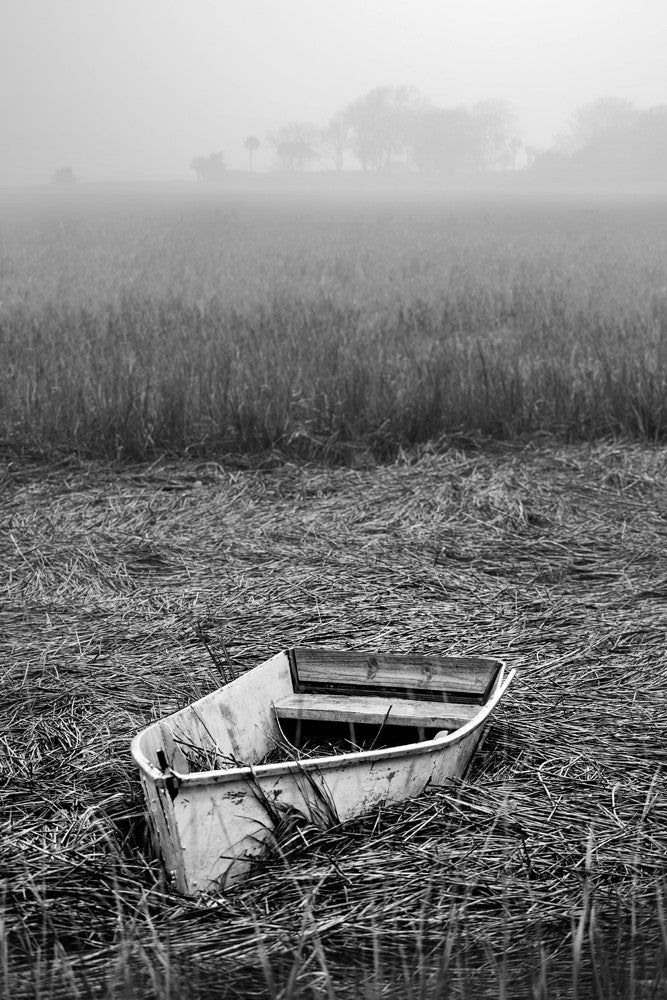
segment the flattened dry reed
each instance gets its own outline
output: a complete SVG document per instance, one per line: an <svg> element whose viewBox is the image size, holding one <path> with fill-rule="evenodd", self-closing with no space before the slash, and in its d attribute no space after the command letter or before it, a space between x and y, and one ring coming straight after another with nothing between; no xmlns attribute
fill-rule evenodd
<svg viewBox="0 0 667 1000"><path fill-rule="evenodd" d="M3 479L0 555L5 583L0 611L3 676L2 773L3 985L10 996L206 996L224 980L226 996L541 996L658 996L665 983L667 814L665 790L667 579L667 454L640 446L530 447L465 452L444 446L396 465L366 471L286 465L263 471L204 466L9 468ZM286 824L281 840L240 887L199 901L180 898L171 891L151 850L127 744L141 726L223 683L223 671L244 669L287 645L304 643L402 651L489 652L521 668L465 783L432 789L415 801L324 832L304 823Z"/></svg>

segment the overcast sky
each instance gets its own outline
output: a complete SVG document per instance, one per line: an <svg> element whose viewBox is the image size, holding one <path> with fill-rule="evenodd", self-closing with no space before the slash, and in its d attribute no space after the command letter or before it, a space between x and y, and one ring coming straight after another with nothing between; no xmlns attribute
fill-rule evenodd
<svg viewBox="0 0 667 1000"><path fill-rule="evenodd" d="M667 102L667 0L71 0L69 0L0 0L0 184L41 183L59 166L71 165L80 180L189 178L192 156L223 149L229 167L246 167L243 139L251 132L264 141L268 132L286 122L309 120L322 124L343 105L379 85L412 84L438 105L453 106L490 98L509 100L518 113L518 133L528 145L549 145L575 107L603 96L626 97L642 108Z"/></svg>

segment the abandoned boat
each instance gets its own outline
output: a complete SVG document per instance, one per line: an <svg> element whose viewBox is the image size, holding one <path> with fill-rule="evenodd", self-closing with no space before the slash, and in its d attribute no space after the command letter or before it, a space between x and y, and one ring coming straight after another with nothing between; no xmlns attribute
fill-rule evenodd
<svg viewBox="0 0 667 1000"><path fill-rule="evenodd" d="M320 825L343 822L386 804L419 794L428 785L464 775L487 722L515 674L500 661L492 658L386 654L296 647L280 653L203 698L143 730L132 742L132 754L139 768L152 827L166 867L180 892L190 895L215 890L240 878L272 835L282 816L291 809ZM299 755L299 748L310 741L330 748L311 757Z"/></svg>

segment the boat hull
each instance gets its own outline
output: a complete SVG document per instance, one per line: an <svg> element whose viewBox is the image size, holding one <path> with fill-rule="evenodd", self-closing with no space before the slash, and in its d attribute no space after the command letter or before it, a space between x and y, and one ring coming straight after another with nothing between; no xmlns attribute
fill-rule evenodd
<svg viewBox="0 0 667 1000"><path fill-rule="evenodd" d="M265 849L282 820L289 822L297 815L322 828L362 816L381 804L391 805L420 794L429 785L464 776L490 715L512 678L501 668L488 701L469 723L452 733L418 743L327 757L253 766L233 767L187 774L174 768L160 769L149 762L145 744L155 739L155 732L165 733L165 721L159 731L153 725L133 742L133 753L139 766L152 824L167 868L180 892L190 895L219 889L244 877L254 857ZM277 657L263 665L267 686L282 690L289 682L284 661ZM274 723L265 712L261 722L263 735ZM252 671L232 684L247 681ZM180 713L171 718L175 727ZM245 688L237 688L242 699ZM276 740L273 730L267 738Z"/></svg>

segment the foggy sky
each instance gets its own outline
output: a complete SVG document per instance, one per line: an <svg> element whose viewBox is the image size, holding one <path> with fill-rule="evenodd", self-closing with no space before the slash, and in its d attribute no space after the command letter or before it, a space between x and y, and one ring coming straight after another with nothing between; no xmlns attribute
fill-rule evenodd
<svg viewBox="0 0 667 1000"><path fill-rule="evenodd" d="M341 107L379 85L412 84L436 104L453 106L490 98L508 100L518 113L517 133L529 145L548 146L576 107L602 96L626 97L641 107L667 103L667 64L664 53L667 24L666 0L285 0L0 0L0 184L45 183L56 168L70 165L80 180L193 178L188 166L193 156L223 149L229 168L247 167L243 139L252 132L264 143L267 133L288 121L311 121L322 125ZM259 151L257 167L271 166L269 151Z"/></svg>

